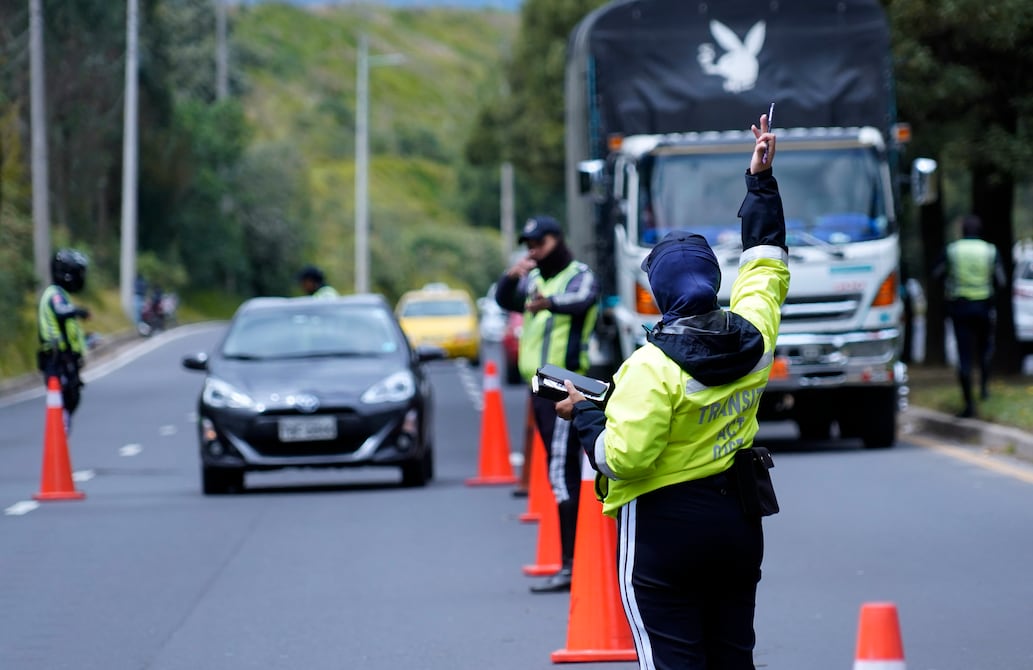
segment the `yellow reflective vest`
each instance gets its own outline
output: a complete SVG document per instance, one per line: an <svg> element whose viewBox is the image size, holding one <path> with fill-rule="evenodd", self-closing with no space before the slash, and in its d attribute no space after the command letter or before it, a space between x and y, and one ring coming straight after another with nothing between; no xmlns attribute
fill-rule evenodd
<svg viewBox="0 0 1033 670"><path fill-rule="evenodd" d="M553 299L553 308L533 313L524 309L518 354L518 367L521 375L527 382L534 376L538 368L546 364L553 364L582 374L589 368L588 345L590 336L594 328L598 309L596 280L586 264L572 260L562 271L548 279L543 278L536 267L528 275L529 284L525 304L536 295Z"/></svg>
<svg viewBox="0 0 1033 670"><path fill-rule="evenodd" d="M68 315L64 320L65 331L62 335L61 322L56 310L64 306L71 307L71 301L66 291L60 287L52 284L46 288L41 296L38 307L38 332L41 348L45 351L52 351L55 347L60 351L70 351L82 355L86 350L86 344L85 335L77 318Z"/></svg>
<svg viewBox="0 0 1033 670"><path fill-rule="evenodd" d="M946 251L949 269L947 299L952 300L961 299L977 301L990 299L993 295L995 266L997 261L997 251L993 245L981 239L975 238L962 238L949 244Z"/></svg>
<svg viewBox="0 0 1033 670"><path fill-rule="evenodd" d="M764 353L752 371L731 383L709 388L695 379L651 342L632 353L614 376L614 389L606 408L606 429L600 435L595 451L597 466L611 481L602 507L605 514L615 517L619 508L640 495L665 486L706 477L728 470L736 450L750 446L758 430L757 409L770 372L780 320L780 308L790 286L786 251L776 246L759 246L748 249L741 258L739 273L732 290L730 309L758 328L764 340Z"/></svg>

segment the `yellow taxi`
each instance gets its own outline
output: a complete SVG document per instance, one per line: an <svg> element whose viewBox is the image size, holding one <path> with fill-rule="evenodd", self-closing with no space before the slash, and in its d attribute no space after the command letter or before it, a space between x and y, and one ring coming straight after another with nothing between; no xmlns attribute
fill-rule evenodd
<svg viewBox="0 0 1033 670"><path fill-rule="evenodd" d="M418 290L405 292L396 306L396 312L402 327L413 346L428 345L443 348L450 358L468 358L474 366L480 362L480 338L478 317L475 304L469 292L462 289L452 288L442 283L431 283Z"/></svg>

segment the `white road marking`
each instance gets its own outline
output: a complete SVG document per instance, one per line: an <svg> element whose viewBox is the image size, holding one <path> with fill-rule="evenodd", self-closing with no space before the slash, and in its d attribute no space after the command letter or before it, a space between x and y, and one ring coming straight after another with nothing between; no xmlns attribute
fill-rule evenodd
<svg viewBox="0 0 1033 670"><path fill-rule="evenodd" d="M129 457L137 455L142 452L143 448L140 444L134 444L128 444L124 446L120 447L119 452L120 456Z"/></svg>
<svg viewBox="0 0 1033 670"><path fill-rule="evenodd" d="M91 469L73 472L72 477L73 481L78 482L84 482L92 480L96 475L95 471Z"/></svg>
<svg viewBox="0 0 1033 670"><path fill-rule="evenodd" d="M35 501L20 501L8 507L4 511L4 515L14 516L23 515L34 510L39 507L39 503Z"/></svg>
<svg viewBox="0 0 1033 670"><path fill-rule="evenodd" d="M474 370L465 359L457 359L456 368L462 385L466 394L470 400L472 405L478 412L483 411L483 395L480 381L476 377Z"/></svg>
<svg viewBox="0 0 1033 670"><path fill-rule="evenodd" d="M159 435L164 437L171 436L176 434L178 430L175 425L164 425L159 428Z"/></svg>

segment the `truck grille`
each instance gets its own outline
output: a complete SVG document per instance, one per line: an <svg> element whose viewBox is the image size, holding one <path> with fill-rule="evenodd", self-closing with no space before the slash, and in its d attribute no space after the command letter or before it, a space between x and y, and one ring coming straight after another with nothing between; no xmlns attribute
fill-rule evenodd
<svg viewBox="0 0 1033 670"><path fill-rule="evenodd" d="M860 308L862 303L862 294L837 294L822 296L812 296L801 298L788 298L782 307L782 322L803 323L814 321L845 320L853 318Z"/></svg>

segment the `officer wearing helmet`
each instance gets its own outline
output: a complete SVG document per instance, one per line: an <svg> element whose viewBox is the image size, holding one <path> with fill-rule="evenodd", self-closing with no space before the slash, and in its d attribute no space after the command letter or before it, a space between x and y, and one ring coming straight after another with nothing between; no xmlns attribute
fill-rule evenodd
<svg viewBox="0 0 1033 670"><path fill-rule="evenodd" d="M83 385L79 372L84 363L87 339L79 321L90 317L89 311L72 303L70 296L84 289L88 260L83 253L74 249L61 249L54 254L51 260L51 272L52 282L42 293L38 309L38 333L39 339L38 366L45 379L56 377L60 382L67 426L68 419L78 406L80 398L80 390Z"/></svg>

